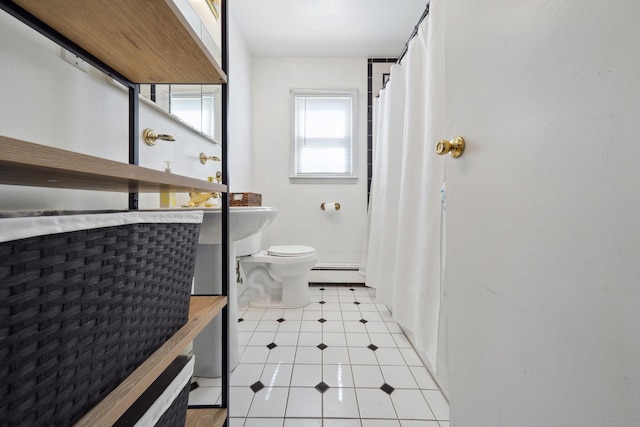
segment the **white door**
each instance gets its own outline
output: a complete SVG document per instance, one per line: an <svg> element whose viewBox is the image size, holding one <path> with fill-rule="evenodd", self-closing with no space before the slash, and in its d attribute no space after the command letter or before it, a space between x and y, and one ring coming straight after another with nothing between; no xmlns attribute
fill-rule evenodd
<svg viewBox="0 0 640 427"><path fill-rule="evenodd" d="M434 18L446 20L446 138L463 135L468 145L461 159L447 158L447 264L445 278L448 302L451 427L604 426L640 426L640 141L640 1L630 0L603 1L511 0L442 0L433 8Z"/></svg>

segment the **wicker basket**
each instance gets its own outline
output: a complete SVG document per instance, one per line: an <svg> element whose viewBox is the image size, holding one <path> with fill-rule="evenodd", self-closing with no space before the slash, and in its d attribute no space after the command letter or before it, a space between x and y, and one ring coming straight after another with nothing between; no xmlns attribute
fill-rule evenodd
<svg viewBox="0 0 640 427"><path fill-rule="evenodd" d="M191 378L193 371L193 356L179 356L154 382L119 419L113 426L120 427L141 426L170 427L185 426L186 420Z"/></svg>
<svg viewBox="0 0 640 427"><path fill-rule="evenodd" d="M72 425L101 400L181 327L187 322L191 288L200 223L134 223L43 235L0 243L0 421L1 426ZM5 235L10 227L4 226Z"/></svg>
<svg viewBox="0 0 640 427"><path fill-rule="evenodd" d="M180 427L185 425L188 407L188 402L190 389L190 385L188 382L173 403L153 427Z"/></svg>
<svg viewBox="0 0 640 427"><path fill-rule="evenodd" d="M229 198L229 206L262 206L262 195L257 193L252 193L244 192L242 193L230 193Z"/></svg>

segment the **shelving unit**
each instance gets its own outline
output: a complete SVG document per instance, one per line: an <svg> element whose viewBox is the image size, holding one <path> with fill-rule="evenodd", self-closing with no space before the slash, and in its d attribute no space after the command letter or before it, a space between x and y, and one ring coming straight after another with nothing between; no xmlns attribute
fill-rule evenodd
<svg viewBox="0 0 640 427"><path fill-rule="evenodd" d="M54 1L0 0L0 8L126 86L129 91L129 164L64 150L0 135L0 184L121 192L129 193L129 209L137 209L137 193L168 191L180 192L205 191L222 193L222 295L192 296L188 322L112 392L78 422L77 426L111 425L119 418L203 329L221 312L223 329L222 347L226 350L227 340L225 329L228 323L226 301L228 278L228 206L227 185L214 183L149 169L138 166L139 123L139 83L194 84L223 84L227 82L227 2L222 2L222 67L219 66L172 0L162 0L141 2L128 0L58 0ZM228 415L228 377L222 376L222 407L200 407L187 410L187 426L224 426ZM222 136L222 180L227 184L227 113L228 89L223 85ZM223 350L222 372L228 372L228 363Z"/></svg>
<svg viewBox="0 0 640 427"><path fill-rule="evenodd" d="M167 341L112 392L78 422L75 427L91 427L101 425L113 425L136 400L188 345L218 314L226 304L226 297L218 296L191 296L188 322ZM224 408L212 411L219 417Z"/></svg>

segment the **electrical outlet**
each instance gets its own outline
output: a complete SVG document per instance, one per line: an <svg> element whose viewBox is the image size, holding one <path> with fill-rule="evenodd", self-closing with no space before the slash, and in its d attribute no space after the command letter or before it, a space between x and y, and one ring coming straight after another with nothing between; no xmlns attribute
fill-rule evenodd
<svg viewBox="0 0 640 427"><path fill-rule="evenodd" d="M84 60L72 53L62 48L62 58L67 62L84 72L88 72L88 64Z"/></svg>

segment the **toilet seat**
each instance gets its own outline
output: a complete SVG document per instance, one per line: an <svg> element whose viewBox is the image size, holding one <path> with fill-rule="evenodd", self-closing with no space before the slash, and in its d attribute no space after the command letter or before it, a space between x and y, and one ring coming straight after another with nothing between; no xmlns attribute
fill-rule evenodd
<svg viewBox="0 0 640 427"><path fill-rule="evenodd" d="M307 246L301 245L280 245L278 246L273 246L269 247L267 251L267 255L271 256L282 257L296 257L306 255L315 252L315 248Z"/></svg>
<svg viewBox="0 0 640 427"><path fill-rule="evenodd" d="M248 256L238 257L245 262L258 263L263 263L285 265L303 263L307 261L315 261L317 258L317 254L315 248L307 246L295 245L285 245L281 246L272 246L268 249L257 252Z"/></svg>

